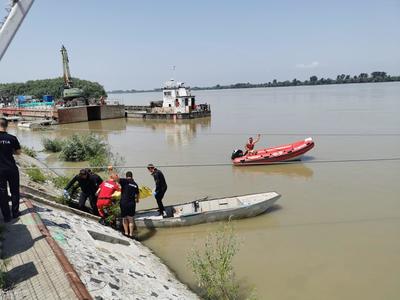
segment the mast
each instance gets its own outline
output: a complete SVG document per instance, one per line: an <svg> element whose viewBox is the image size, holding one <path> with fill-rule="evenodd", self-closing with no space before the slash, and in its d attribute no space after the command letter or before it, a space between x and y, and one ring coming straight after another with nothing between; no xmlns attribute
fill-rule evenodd
<svg viewBox="0 0 400 300"><path fill-rule="evenodd" d="M34 0L12 0L10 4L11 8L7 17L3 25L0 29L0 60L1 60L6 51L19 28L26 15L33 4Z"/></svg>
<svg viewBox="0 0 400 300"><path fill-rule="evenodd" d="M69 61L67 51L63 44L61 50L62 57L63 71L64 84L64 88L72 88L72 81L69 68Z"/></svg>

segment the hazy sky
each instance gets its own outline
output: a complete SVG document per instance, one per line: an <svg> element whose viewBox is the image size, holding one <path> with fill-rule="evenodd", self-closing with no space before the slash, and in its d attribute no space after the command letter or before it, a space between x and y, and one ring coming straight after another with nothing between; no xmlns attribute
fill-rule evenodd
<svg viewBox="0 0 400 300"><path fill-rule="evenodd" d="M400 76L400 0L320 1L298 1L280 0L270 1L200 0L196 1L162 0L157 1L115 0L36 0L32 8L0 64L0 82L15 82L60 76L62 71L60 49L62 42L68 49L72 76L100 82L107 89L147 89L161 86L163 82L172 77L172 66L176 65L175 78L194 86L203 86L241 82L264 82L297 78L302 80L314 75L325 77L336 77L338 73L353 74L380 70ZM1 6L5 8L7 1L0 0ZM5 11L1 8L0 16Z"/></svg>

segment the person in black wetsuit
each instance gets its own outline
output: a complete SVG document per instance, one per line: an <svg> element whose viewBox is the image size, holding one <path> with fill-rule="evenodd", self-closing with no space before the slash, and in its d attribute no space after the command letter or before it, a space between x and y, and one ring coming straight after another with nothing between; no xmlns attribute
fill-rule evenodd
<svg viewBox="0 0 400 300"><path fill-rule="evenodd" d="M121 187L121 196L120 205L122 221L123 222L124 234L132 238L134 237L134 232L135 228L134 217L136 209L136 205L139 201L139 188L137 184L133 178L132 172L128 171L126 174L126 178L120 178L119 183Z"/></svg>
<svg viewBox="0 0 400 300"><path fill-rule="evenodd" d="M162 200L167 190L167 184L164 176L162 172L156 168L153 164L148 164L147 168L153 177L155 181L156 186L154 194L155 197L159 208L159 215L162 215L163 217L167 217L167 214L162 202Z"/></svg>
<svg viewBox="0 0 400 300"><path fill-rule="evenodd" d="M11 219L11 212L13 218L17 218L20 214L19 209L20 196L19 187L20 180L19 177L19 173L13 154L19 155L21 151L20 143L16 137L6 132L8 125L8 121L4 118L0 118L0 208L2 212L4 221L8 223ZM10 214L9 197L7 189L7 183L10 189L12 205Z"/></svg>
<svg viewBox="0 0 400 300"><path fill-rule="evenodd" d="M67 185L64 190L64 194L68 195L68 190L73 186L75 182L78 182L79 187L81 188L81 192L79 198L79 209L86 210L85 204L87 199L89 198L91 208L93 214L98 215L97 202L96 192L99 186L103 181L101 177L96 174L91 173L89 169L81 169L78 175L74 176L70 182Z"/></svg>

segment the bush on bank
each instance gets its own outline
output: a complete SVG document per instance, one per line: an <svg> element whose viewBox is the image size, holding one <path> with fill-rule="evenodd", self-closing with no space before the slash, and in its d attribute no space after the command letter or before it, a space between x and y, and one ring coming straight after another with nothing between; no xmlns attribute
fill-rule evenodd
<svg viewBox="0 0 400 300"><path fill-rule="evenodd" d="M88 161L93 158L97 156L101 156L108 157L111 152L107 144L103 141L104 140L95 134L83 135L75 134L65 140L59 157L66 161L76 161L74 162L83 161Z"/></svg>
<svg viewBox="0 0 400 300"><path fill-rule="evenodd" d="M211 233L207 236L203 247L194 247L188 257L188 263L196 277L199 285L203 290L203 296L207 299L218 299L231 300L239 298L239 287L236 281L232 263L233 258L239 249L239 244L234 233L231 222L221 225L217 232Z"/></svg>
<svg viewBox="0 0 400 300"><path fill-rule="evenodd" d="M57 138L52 140L53 139L47 138L43 138L42 140L42 144L45 150L51 152L55 152L53 153L59 152L62 150L63 144L64 144L62 140Z"/></svg>

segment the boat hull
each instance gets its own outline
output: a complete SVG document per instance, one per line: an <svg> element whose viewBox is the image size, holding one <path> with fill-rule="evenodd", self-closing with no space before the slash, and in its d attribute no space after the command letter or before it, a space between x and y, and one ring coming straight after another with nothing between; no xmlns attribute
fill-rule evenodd
<svg viewBox="0 0 400 300"><path fill-rule="evenodd" d="M142 218L139 211L135 217L135 222L138 227L154 228L167 227L190 226L205 223L245 218L254 217L263 213L274 204L281 196L277 193L273 192L273 195L267 200L252 204L233 208L224 209L213 211L200 212L182 216L166 218ZM165 209L172 209L176 206L170 206Z"/></svg>
<svg viewBox="0 0 400 300"><path fill-rule="evenodd" d="M285 145L257 150L253 154L240 157L238 157L232 160L232 163L237 166L260 165L264 165L290 161L299 160L302 156L313 148L315 144L311 137L294 143Z"/></svg>

